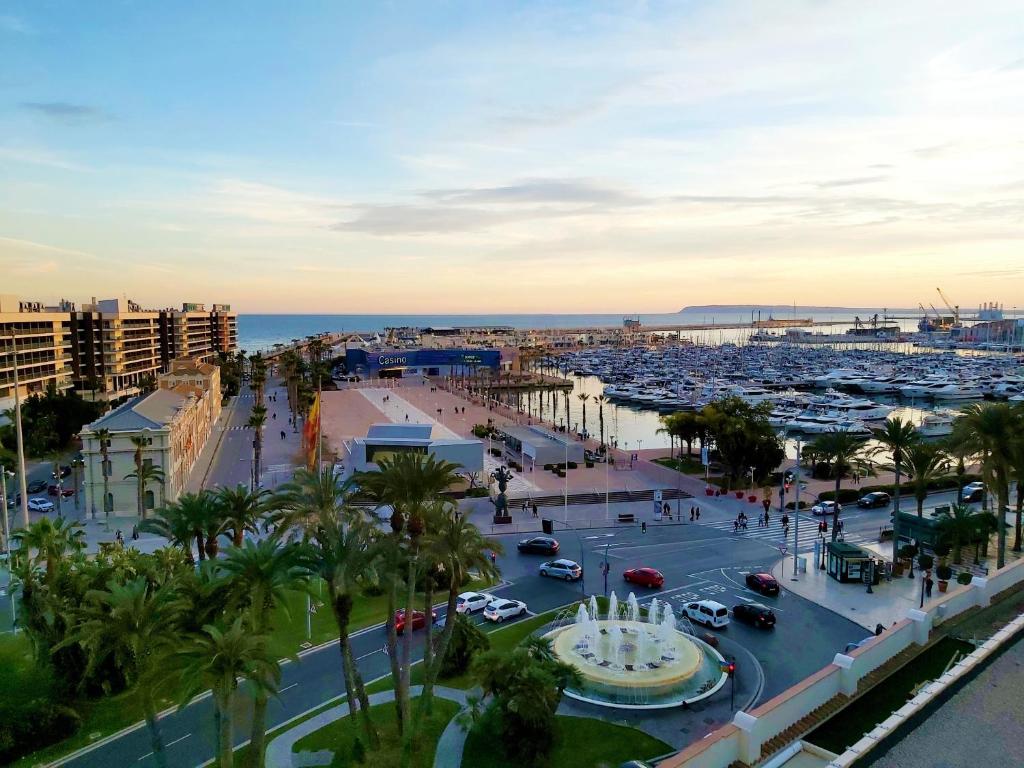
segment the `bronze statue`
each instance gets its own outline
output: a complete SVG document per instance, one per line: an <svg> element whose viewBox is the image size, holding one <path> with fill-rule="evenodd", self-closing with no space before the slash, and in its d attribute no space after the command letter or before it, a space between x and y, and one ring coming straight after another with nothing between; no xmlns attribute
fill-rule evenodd
<svg viewBox="0 0 1024 768"><path fill-rule="evenodd" d="M511 517L508 506L508 501L506 493L508 482L513 476L513 472L503 465L490 474L498 483L499 494L493 501L495 508L495 521L500 517Z"/></svg>

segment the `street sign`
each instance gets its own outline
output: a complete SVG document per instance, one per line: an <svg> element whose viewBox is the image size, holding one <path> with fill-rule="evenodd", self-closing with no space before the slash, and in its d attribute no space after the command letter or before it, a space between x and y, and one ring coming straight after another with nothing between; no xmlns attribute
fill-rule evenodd
<svg viewBox="0 0 1024 768"><path fill-rule="evenodd" d="M707 466L710 464L709 457L709 451L707 446L702 445L701 450L701 462L703 466Z"/></svg>
<svg viewBox="0 0 1024 768"><path fill-rule="evenodd" d="M783 543L778 546L779 550L782 555L785 556L788 550L787 545Z"/></svg>

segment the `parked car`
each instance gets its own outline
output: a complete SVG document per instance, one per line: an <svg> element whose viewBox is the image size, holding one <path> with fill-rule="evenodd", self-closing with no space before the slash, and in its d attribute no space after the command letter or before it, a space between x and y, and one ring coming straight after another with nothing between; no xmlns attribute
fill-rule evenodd
<svg viewBox="0 0 1024 768"><path fill-rule="evenodd" d="M861 508L871 508L884 507L889 505L891 501L890 494L883 492L871 492L860 498L857 502L857 506Z"/></svg>
<svg viewBox="0 0 1024 768"><path fill-rule="evenodd" d="M485 608L491 602L495 600L494 596L487 593L471 592L464 592L458 596L457 600L456 609L456 613L471 614Z"/></svg>
<svg viewBox="0 0 1024 768"><path fill-rule="evenodd" d="M973 482L964 486L962 494L962 498L963 502L968 503L979 502L984 500L986 490L984 482Z"/></svg>
<svg viewBox="0 0 1024 768"><path fill-rule="evenodd" d="M404 610L397 610L394 615L394 621L396 630L398 634L403 634L406 623ZM420 629L426 626L425 614L418 610L413 610L412 627L413 630ZM437 616L436 611L431 611L431 621L437 621Z"/></svg>
<svg viewBox="0 0 1024 768"><path fill-rule="evenodd" d="M630 583L650 588L661 588L664 584L664 575L652 567L640 567L626 570L623 575L624 580Z"/></svg>
<svg viewBox="0 0 1024 768"><path fill-rule="evenodd" d="M54 484L48 485L48 494L51 496L58 496L58 491L63 498L69 498L74 496L74 489L63 489Z"/></svg>
<svg viewBox="0 0 1024 768"><path fill-rule="evenodd" d="M501 623L505 619L525 615L527 611L527 607L525 603L517 600L501 599L497 599L488 604L484 610L484 619Z"/></svg>
<svg viewBox="0 0 1024 768"><path fill-rule="evenodd" d="M562 578L568 581L576 580L582 577L582 567L577 563L567 559L559 559L543 563L539 568L539 574L542 576L548 576L556 578Z"/></svg>
<svg viewBox="0 0 1024 768"><path fill-rule="evenodd" d="M821 501L811 507L811 514L815 516L826 516L842 511L842 505L837 503L834 501Z"/></svg>
<svg viewBox="0 0 1024 768"><path fill-rule="evenodd" d="M766 573L748 573L745 578L746 585L753 590L767 596L778 596L780 592L779 582L771 575Z"/></svg>
<svg viewBox="0 0 1024 768"><path fill-rule="evenodd" d="M39 493L47 489L47 485L46 481L42 480L36 480L31 482L27 484L27 489L29 493Z"/></svg>
<svg viewBox="0 0 1024 768"><path fill-rule="evenodd" d="M28 500L27 506L30 511L41 512L46 513L54 510L54 504L47 499L40 497L36 497Z"/></svg>
<svg viewBox="0 0 1024 768"><path fill-rule="evenodd" d="M773 611L765 605L758 603L741 603L733 607L733 618L741 622L764 629L770 629L774 627L776 622L776 617Z"/></svg>
<svg viewBox="0 0 1024 768"><path fill-rule="evenodd" d="M709 600L688 603L685 607L685 613L690 620L711 628L722 628L729 624L729 612L727 607L715 601Z"/></svg>
<svg viewBox="0 0 1024 768"><path fill-rule="evenodd" d="M539 536L528 539L521 540L516 547L520 553L529 554L534 554L555 555L559 550L559 545L558 541L551 537L545 536Z"/></svg>

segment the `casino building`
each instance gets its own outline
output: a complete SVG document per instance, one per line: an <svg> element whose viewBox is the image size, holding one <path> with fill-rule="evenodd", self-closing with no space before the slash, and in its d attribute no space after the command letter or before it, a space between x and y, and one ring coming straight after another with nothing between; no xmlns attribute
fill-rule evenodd
<svg viewBox="0 0 1024 768"><path fill-rule="evenodd" d="M501 351L493 349L391 349L371 350L355 348L346 350L345 356L348 375L357 375L368 378L399 378L407 376L439 376L471 374L487 369L497 372L501 365Z"/></svg>

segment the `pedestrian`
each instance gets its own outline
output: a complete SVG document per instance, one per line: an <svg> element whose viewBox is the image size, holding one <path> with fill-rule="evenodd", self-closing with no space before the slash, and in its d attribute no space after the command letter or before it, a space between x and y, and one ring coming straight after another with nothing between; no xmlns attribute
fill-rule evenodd
<svg viewBox="0 0 1024 768"><path fill-rule="evenodd" d="M736 533L739 531L739 527L740 523L738 517L734 522L734 533Z"/></svg>
<svg viewBox="0 0 1024 768"><path fill-rule="evenodd" d="M784 527L788 527L789 522L789 518L788 514L783 514L781 521Z"/></svg>
<svg viewBox="0 0 1024 768"><path fill-rule="evenodd" d="M934 583L932 577L928 576L925 581L925 594L927 598L931 598L933 586Z"/></svg>
<svg viewBox="0 0 1024 768"><path fill-rule="evenodd" d="M532 508L532 514L534 518L538 518L538 508L536 503L535 502L531 504Z"/></svg>
<svg viewBox="0 0 1024 768"><path fill-rule="evenodd" d="M691 505L690 512L690 520L694 522L695 516L695 507Z"/></svg>
<svg viewBox="0 0 1024 768"><path fill-rule="evenodd" d="M769 525L770 515L768 511L766 509L764 516L765 524L766 528Z"/></svg>
<svg viewBox="0 0 1024 768"><path fill-rule="evenodd" d="M131 536L133 540L138 540L139 538L139 534L138 530L137 525L133 525L132 532Z"/></svg>
<svg viewBox="0 0 1024 768"><path fill-rule="evenodd" d="M273 412L272 415L272 420L276 420L276 412Z"/></svg>
<svg viewBox="0 0 1024 768"><path fill-rule="evenodd" d="M699 521L701 512L700 511L699 507L700 506L696 507L696 520Z"/></svg>
<svg viewBox="0 0 1024 768"><path fill-rule="evenodd" d="M764 523L763 514L759 514L758 521L758 527L760 528L764 527Z"/></svg>
<svg viewBox="0 0 1024 768"><path fill-rule="evenodd" d="M283 429L280 433L280 436L283 441L286 437L286 433Z"/></svg>
<svg viewBox="0 0 1024 768"><path fill-rule="evenodd" d="M493 566L496 564L496 558L497 556L495 551L491 550L490 553L490 558Z"/></svg>
<svg viewBox="0 0 1024 768"><path fill-rule="evenodd" d="M787 522L783 527L784 533L784 538L788 537L788 531L789 527Z"/></svg>

